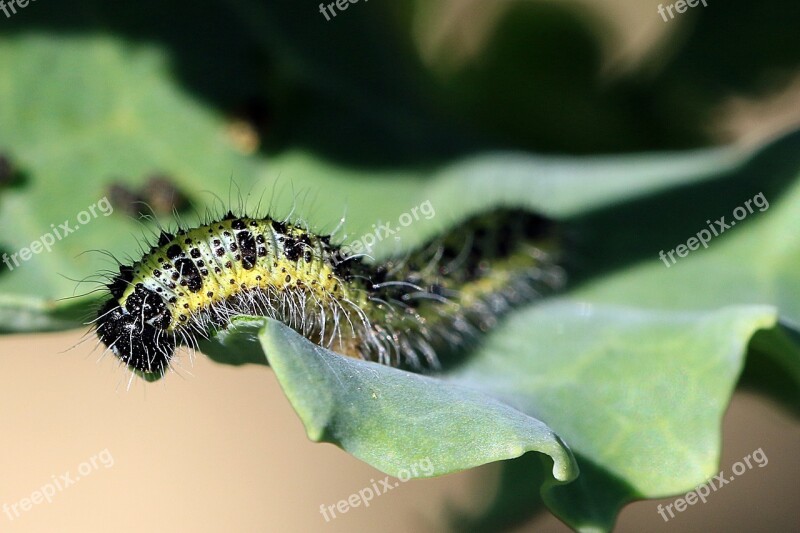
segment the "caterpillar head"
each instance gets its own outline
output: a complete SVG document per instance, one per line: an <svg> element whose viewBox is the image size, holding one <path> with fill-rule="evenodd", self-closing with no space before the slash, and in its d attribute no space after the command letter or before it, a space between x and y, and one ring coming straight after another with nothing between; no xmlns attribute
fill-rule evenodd
<svg viewBox="0 0 800 533"><path fill-rule="evenodd" d="M161 377L168 368L176 346L174 334L165 331L172 319L166 305L160 296L138 283L135 289L125 300L123 306L114 296L99 309L96 323L98 336L108 349L131 369L146 376Z"/></svg>

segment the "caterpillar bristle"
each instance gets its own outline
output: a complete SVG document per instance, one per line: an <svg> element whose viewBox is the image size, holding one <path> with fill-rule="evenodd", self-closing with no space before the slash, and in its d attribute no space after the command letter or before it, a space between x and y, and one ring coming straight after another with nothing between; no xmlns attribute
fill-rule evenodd
<svg viewBox="0 0 800 533"><path fill-rule="evenodd" d="M139 259L119 266L119 271L105 284L110 296L99 309L94 324L99 340L128 368L143 376L160 376L174 369L172 362L175 349L182 345L196 351L199 340L217 328L225 328L236 315L266 316L281 321L310 340L345 355L413 369L439 368L442 353L463 350L494 326L509 309L531 301L562 286L565 278L558 264L559 237L551 224L543 218L518 210L507 210L476 216L404 257L373 264L356 255L348 255L327 235L317 235L301 223L267 217L254 218L229 212L195 227L182 227L171 233L161 228L156 240Z"/></svg>

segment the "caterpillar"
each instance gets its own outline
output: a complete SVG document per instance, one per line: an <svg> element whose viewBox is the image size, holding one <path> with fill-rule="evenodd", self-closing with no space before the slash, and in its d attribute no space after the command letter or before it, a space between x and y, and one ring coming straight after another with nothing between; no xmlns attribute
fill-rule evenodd
<svg viewBox="0 0 800 533"><path fill-rule="evenodd" d="M565 279L558 260L559 237L553 224L539 216L517 209L505 209L474 217L443 236L430 240L415 252L376 263L342 253L343 248L327 235L318 235L301 225L271 218L253 218L229 212L219 219L171 233L164 230L139 260L119 266L119 271L107 281L108 297L100 306L94 324L99 341L131 370L144 377L162 377L169 369L177 346L197 348L198 340L216 328L225 328L235 315L255 315L277 319L316 343L344 355L414 369L437 368L443 355L463 349L492 327L507 310L561 287Z"/></svg>

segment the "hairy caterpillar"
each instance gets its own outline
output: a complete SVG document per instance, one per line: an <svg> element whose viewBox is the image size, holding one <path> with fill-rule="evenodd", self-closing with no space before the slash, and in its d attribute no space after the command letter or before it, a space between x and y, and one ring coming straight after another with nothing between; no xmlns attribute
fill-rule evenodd
<svg viewBox="0 0 800 533"><path fill-rule="evenodd" d="M475 217L444 236L431 241L411 255L372 265L357 257L345 257L328 236L315 234L300 226L269 218L250 218L229 212L222 219L172 233L163 232L147 253L131 265L123 265L107 285L111 297L101 306L94 324L100 340L129 368L144 375L163 375L169 368L176 346L185 345L196 349L198 336L205 336L211 328L224 328L234 315L266 316L280 320L312 341L343 354L387 364L436 367L442 354L457 350L490 328L506 310L562 285L563 274L556 260L557 237L554 228L543 218L518 210L504 210Z"/></svg>

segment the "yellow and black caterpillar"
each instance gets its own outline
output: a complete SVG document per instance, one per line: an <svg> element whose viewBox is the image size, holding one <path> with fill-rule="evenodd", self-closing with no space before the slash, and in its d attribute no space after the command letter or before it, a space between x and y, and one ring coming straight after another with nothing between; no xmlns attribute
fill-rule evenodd
<svg viewBox="0 0 800 533"><path fill-rule="evenodd" d="M315 234L298 225L269 218L250 218L229 212L223 219L173 233L161 232L156 244L139 260L130 265L122 265L107 285L111 297L102 304L94 324L101 342L132 370L147 375L164 375L178 345L196 348L198 336L205 337L212 328L224 328L235 315L267 316L283 322L313 342L343 354L392 365L437 366L442 353L458 350L492 326L505 311L562 285L563 277L556 255L558 244L554 227L543 218L518 210L504 210L475 217L444 236L433 240L411 255L371 265L358 257L346 257L329 236Z"/></svg>

